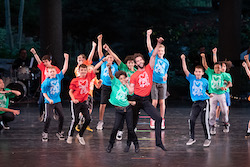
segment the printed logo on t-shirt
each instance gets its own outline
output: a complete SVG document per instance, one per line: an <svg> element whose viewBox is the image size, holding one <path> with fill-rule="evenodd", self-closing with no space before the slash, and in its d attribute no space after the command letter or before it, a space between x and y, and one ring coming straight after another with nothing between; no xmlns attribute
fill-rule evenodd
<svg viewBox="0 0 250 167"><path fill-rule="evenodd" d="M6 108L7 107L6 104L6 96L4 94L0 94L0 107Z"/></svg>
<svg viewBox="0 0 250 167"><path fill-rule="evenodd" d="M60 90L60 86L58 80L54 80L50 82L51 84L50 90L50 94L56 94L60 92L59 88Z"/></svg>
<svg viewBox="0 0 250 167"><path fill-rule="evenodd" d="M212 89L219 89L220 88L221 80L221 76L212 75L211 86Z"/></svg>
<svg viewBox="0 0 250 167"><path fill-rule="evenodd" d="M194 96L198 95L196 96L201 96L202 94L202 90L203 82L202 81L198 81L194 80L193 83L192 89L192 93Z"/></svg>
<svg viewBox="0 0 250 167"><path fill-rule="evenodd" d="M154 70L157 74L158 73L164 74L164 70L165 66L164 62L162 60L158 59L157 62L157 63L154 68Z"/></svg>
<svg viewBox="0 0 250 167"><path fill-rule="evenodd" d="M109 70L107 66L106 66L103 72L103 76L105 76L105 77L109 76ZM115 69L112 65L111 67L112 75L115 71Z"/></svg>
<svg viewBox="0 0 250 167"><path fill-rule="evenodd" d="M148 85L150 85L149 78L149 77L146 71L145 71L137 77L139 78L138 82L140 87L150 86Z"/></svg>
<svg viewBox="0 0 250 167"><path fill-rule="evenodd" d="M127 92L123 91L123 89L121 85L120 87L116 94L116 99L118 100L125 101L126 100Z"/></svg>
<svg viewBox="0 0 250 167"><path fill-rule="evenodd" d="M45 68L44 73L45 78L43 79L47 79L49 76L48 70L49 69Z"/></svg>
<svg viewBox="0 0 250 167"><path fill-rule="evenodd" d="M88 80L87 79L85 80L79 80L78 83L79 84L80 94L87 94L88 92L87 87L88 89Z"/></svg>

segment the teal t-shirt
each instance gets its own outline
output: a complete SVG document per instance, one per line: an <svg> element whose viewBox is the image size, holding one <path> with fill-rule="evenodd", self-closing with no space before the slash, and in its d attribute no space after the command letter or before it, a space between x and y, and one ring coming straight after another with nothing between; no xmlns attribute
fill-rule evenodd
<svg viewBox="0 0 250 167"><path fill-rule="evenodd" d="M122 62L121 62L119 66L118 67L119 70L124 71L125 71L128 77L130 78L132 74L136 72L137 70L138 69L134 68L134 71L129 70L127 66L127 65Z"/></svg>
<svg viewBox="0 0 250 167"><path fill-rule="evenodd" d="M127 96L129 91L127 87L120 82L120 80L115 77L111 80L111 86L112 92L111 92L109 101L112 105L121 107L125 107L129 105L129 103L127 99Z"/></svg>
<svg viewBox="0 0 250 167"><path fill-rule="evenodd" d="M231 78L226 74L224 73L216 74L213 69L208 68L205 72L208 76L209 86L209 93L222 94L224 94L226 91L220 89L222 86L223 88L224 81L230 82L228 81L232 82Z"/></svg>
<svg viewBox="0 0 250 167"><path fill-rule="evenodd" d="M0 107L4 108L8 108L9 104L9 99L15 97L15 94L10 92L11 93L5 93L7 94L0 93ZM0 114L6 113L4 111L0 111ZM7 88L3 90L7 91L9 90L11 90Z"/></svg>

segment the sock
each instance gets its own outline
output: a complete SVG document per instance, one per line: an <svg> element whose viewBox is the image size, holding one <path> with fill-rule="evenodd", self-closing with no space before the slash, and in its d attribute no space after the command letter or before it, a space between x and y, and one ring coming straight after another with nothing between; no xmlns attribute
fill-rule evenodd
<svg viewBox="0 0 250 167"><path fill-rule="evenodd" d="M219 118L216 118L217 123L219 120Z"/></svg>

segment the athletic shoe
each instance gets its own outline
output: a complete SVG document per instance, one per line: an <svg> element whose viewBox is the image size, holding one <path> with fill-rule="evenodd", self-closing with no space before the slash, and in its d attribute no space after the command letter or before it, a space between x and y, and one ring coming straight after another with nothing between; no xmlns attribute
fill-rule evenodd
<svg viewBox="0 0 250 167"><path fill-rule="evenodd" d="M150 120L150 127L151 129L155 129L155 119L154 121L151 117Z"/></svg>
<svg viewBox="0 0 250 167"><path fill-rule="evenodd" d="M136 126L134 129L134 133L135 132L138 130Z"/></svg>
<svg viewBox="0 0 250 167"><path fill-rule="evenodd" d="M98 130L102 130L103 128L104 121L103 123L103 121L99 121L96 128Z"/></svg>
<svg viewBox="0 0 250 167"><path fill-rule="evenodd" d="M64 132L57 132L56 135L57 136L59 140L65 140L63 133Z"/></svg>
<svg viewBox="0 0 250 167"><path fill-rule="evenodd" d="M250 137L250 133L248 132L247 131L245 136L246 138Z"/></svg>
<svg viewBox="0 0 250 167"><path fill-rule="evenodd" d="M216 133L216 128L214 125L212 127L211 125L210 132L211 135L215 135Z"/></svg>
<svg viewBox="0 0 250 167"><path fill-rule="evenodd" d="M190 145L194 144L196 141L195 139L190 138L188 142L185 144L189 146Z"/></svg>
<svg viewBox="0 0 250 167"><path fill-rule="evenodd" d="M118 130L116 137L117 140L122 140L123 131Z"/></svg>
<svg viewBox="0 0 250 167"><path fill-rule="evenodd" d="M109 144L106 150L107 153L110 153L113 147L113 144Z"/></svg>
<svg viewBox="0 0 250 167"><path fill-rule="evenodd" d="M223 132L225 133L229 133L229 127L228 123L224 123L224 127Z"/></svg>
<svg viewBox="0 0 250 167"><path fill-rule="evenodd" d="M165 128L165 119L163 117L161 125L161 129L164 130Z"/></svg>
<svg viewBox="0 0 250 167"><path fill-rule="evenodd" d="M219 122L220 121L216 121L215 125L213 126L217 127L220 127Z"/></svg>
<svg viewBox="0 0 250 167"><path fill-rule="evenodd" d="M48 140L48 133L44 132L42 134L42 140L43 142L47 142Z"/></svg>
<svg viewBox="0 0 250 167"><path fill-rule="evenodd" d="M53 116L54 120L59 120L59 117L56 113L55 109L53 109Z"/></svg>
<svg viewBox="0 0 250 167"><path fill-rule="evenodd" d="M44 120L45 114L44 110L42 115L40 115L39 120L41 122L45 121Z"/></svg>
<svg viewBox="0 0 250 167"><path fill-rule="evenodd" d="M140 151L139 147L139 143L137 142L138 143L134 143L135 148L135 152L138 153Z"/></svg>
<svg viewBox="0 0 250 167"><path fill-rule="evenodd" d="M3 128L3 129L7 130L11 129L10 128L6 122L1 121L0 123Z"/></svg>
<svg viewBox="0 0 250 167"><path fill-rule="evenodd" d="M204 146L205 147L209 147L211 143L211 140L207 139L204 141L203 147Z"/></svg>
<svg viewBox="0 0 250 167"><path fill-rule="evenodd" d="M157 144L159 145L155 145L160 148L164 151L167 151L163 144Z"/></svg>
<svg viewBox="0 0 250 167"><path fill-rule="evenodd" d="M87 126L86 130L87 130L91 132L93 132L93 129L90 128L90 126Z"/></svg>
<svg viewBox="0 0 250 167"><path fill-rule="evenodd" d="M72 144L73 137L72 136L68 136L67 141L65 141L69 144Z"/></svg>
<svg viewBox="0 0 250 167"><path fill-rule="evenodd" d="M76 135L76 136L78 140L81 145L85 145L85 141L84 138L79 136L79 134Z"/></svg>

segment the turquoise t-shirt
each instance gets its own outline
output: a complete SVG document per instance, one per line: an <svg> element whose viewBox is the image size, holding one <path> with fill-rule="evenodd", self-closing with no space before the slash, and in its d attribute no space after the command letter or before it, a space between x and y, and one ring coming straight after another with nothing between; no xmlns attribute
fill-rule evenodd
<svg viewBox="0 0 250 167"><path fill-rule="evenodd" d="M224 73L216 74L213 69L208 68L205 72L208 76L209 86L209 93L222 94L224 94L226 91L220 89L222 86L223 88L224 81L230 82L228 81L232 82L231 78L226 74Z"/></svg>
<svg viewBox="0 0 250 167"><path fill-rule="evenodd" d="M127 66L127 65L122 62L121 62L119 66L118 67L119 70L124 71L125 71L128 77L130 78L132 74L136 72L137 70L138 69L134 68L134 71L129 70Z"/></svg>
<svg viewBox="0 0 250 167"><path fill-rule="evenodd" d="M111 86L111 80L109 74L109 70L107 66L107 61L106 61L102 63L101 68L101 72L100 77L102 80L102 84L106 86ZM111 70L113 75L116 75L114 74L118 71L118 67L116 63L113 63L111 66ZM104 59L104 56L103 57Z"/></svg>
<svg viewBox="0 0 250 167"><path fill-rule="evenodd" d="M127 96L129 91L127 87L120 82L120 80L115 77L111 80L111 86L112 92L111 92L109 101L112 105L121 107L125 107L129 105L129 103L127 99Z"/></svg>
<svg viewBox="0 0 250 167"><path fill-rule="evenodd" d="M15 94L10 92L11 93L5 93L7 94L0 93L0 107L4 108L8 108L9 104L9 100L10 98L14 98L15 96ZM0 114L6 113L4 111L0 111ZM5 88L4 91L7 91L11 89Z"/></svg>

